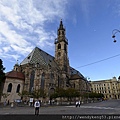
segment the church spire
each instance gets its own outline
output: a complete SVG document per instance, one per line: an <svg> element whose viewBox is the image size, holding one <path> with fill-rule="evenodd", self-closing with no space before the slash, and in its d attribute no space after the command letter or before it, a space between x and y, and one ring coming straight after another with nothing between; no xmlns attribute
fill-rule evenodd
<svg viewBox="0 0 120 120"><path fill-rule="evenodd" d="M15 66L14 64L14 69L12 70L17 71L19 72L20 70L20 64L19 66L18 61L17 59Z"/></svg>
<svg viewBox="0 0 120 120"><path fill-rule="evenodd" d="M55 40L55 58L57 62L58 65L60 66L61 70L65 71L63 72L68 72L69 70L68 71L69 67L68 52L68 41L66 37L65 31L65 27L64 29L63 24L62 19L61 19L59 27L57 33L57 38Z"/></svg>
<svg viewBox="0 0 120 120"><path fill-rule="evenodd" d="M62 18L60 22L59 30L65 30L63 27Z"/></svg>
<svg viewBox="0 0 120 120"><path fill-rule="evenodd" d="M67 43L65 44L68 44L68 42L66 38L66 32L64 31L66 31L63 25L62 19L61 19L59 27L57 33L58 36L57 37L55 40L55 45L58 41L59 42L63 41Z"/></svg>
<svg viewBox="0 0 120 120"><path fill-rule="evenodd" d="M66 86L67 81L69 77L69 70L70 72L69 67L70 69L69 65L68 52L68 41L66 37L66 31L63 25L62 19L61 19L58 30L57 31L57 38L55 40L55 59L57 64L61 70L61 75L62 73L61 78L63 81L63 86Z"/></svg>

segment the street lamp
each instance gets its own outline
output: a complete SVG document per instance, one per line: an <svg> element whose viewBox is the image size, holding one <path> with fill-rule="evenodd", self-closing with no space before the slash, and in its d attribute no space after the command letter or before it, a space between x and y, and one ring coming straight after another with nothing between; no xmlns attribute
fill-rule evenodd
<svg viewBox="0 0 120 120"><path fill-rule="evenodd" d="M114 41L112 42L117 42L115 38L116 37L115 34L119 32L120 34L120 30L116 29L115 28L112 32L112 38L114 38Z"/></svg>

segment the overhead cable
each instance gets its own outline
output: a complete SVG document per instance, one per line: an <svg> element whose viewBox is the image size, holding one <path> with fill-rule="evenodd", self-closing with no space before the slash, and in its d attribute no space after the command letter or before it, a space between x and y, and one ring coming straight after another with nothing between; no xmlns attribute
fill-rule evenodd
<svg viewBox="0 0 120 120"><path fill-rule="evenodd" d="M114 58L120 56L120 54L118 54L113 56L112 56L98 61L87 64L77 67L75 68L80 68L84 67L95 64L101 62Z"/></svg>

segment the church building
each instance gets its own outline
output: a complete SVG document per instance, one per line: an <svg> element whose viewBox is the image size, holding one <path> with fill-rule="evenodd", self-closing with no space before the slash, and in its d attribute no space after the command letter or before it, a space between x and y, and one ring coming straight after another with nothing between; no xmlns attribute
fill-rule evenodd
<svg viewBox="0 0 120 120"><path fill-rule="evenodd" d="M88 84L89 86L87 79L78 71L72 67L71 67L69 63L68 52L68 41L66 37L66 31L63 25L63 23L61 19L59 27L57 31L57 37L54 42L55 46L55 55L54 57L37 47L36 46L23 61L19 64L15 64L14 69L6 74L6 78L3 90L3 93L8 93L9 95L6 100L13 101L16 99L20 99L20 97L18 94L18 92L27 91L30 93L36 90L42 89L46 94L48 96L54 92L56 88L63 88L65 89L70 88L74 88L80 91L85 91L89 89ZM4 98L2 98L1 101L4 101Z"/></svg>

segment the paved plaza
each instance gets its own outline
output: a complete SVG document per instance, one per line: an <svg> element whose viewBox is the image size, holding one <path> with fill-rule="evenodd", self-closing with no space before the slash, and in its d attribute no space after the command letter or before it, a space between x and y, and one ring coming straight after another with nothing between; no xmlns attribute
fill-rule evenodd
<svg viewBox="0 0 120 120"><path fill-rule="evenodd" d="M110 101L105 101L93 103L89 103L83 104L79 107L76 108L75 105L71 105L57 106L58 105L52 106L53 105L46 106L42 106L40 109L40 114L44 115L45 114L50 114L48 115L52 114L56 115L57 114L120 114L120 100L108 100ZM34 107L26 106L24 106L20 107L16 106L12 108L9 106L5 106L7 107L0 107L0 115L4 115L19 114L17 115L21 114L25 114L34 115Z"/></svg>
<svg viewBox="0 0 120 120"><path fill-rule="evenodd" d="M120 100L109 100L107 101L103 101L99 102L91 103L82 104L81 106L76 108L75 105L68 105L60 106L56 105L52 106L53 105L46 106L42 106L40 109L40 111L39 116L34 115L34 107L26 106L20 106L22 107L15 106L12 108L9 106L5 106L7 107L0 106L0 120L69 120L67 119L74 120L93 120L91 119L98 120L104 119L113 120L119 120L120 118Z"/></svg>

